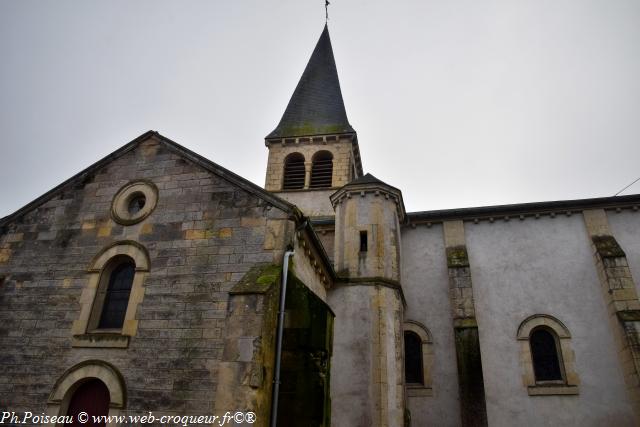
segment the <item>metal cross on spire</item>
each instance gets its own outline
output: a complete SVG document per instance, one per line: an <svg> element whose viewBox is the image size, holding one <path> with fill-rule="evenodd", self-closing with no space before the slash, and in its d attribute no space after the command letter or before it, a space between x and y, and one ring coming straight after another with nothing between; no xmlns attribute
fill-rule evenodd
<svg viewBox="0 0 640 427"><path fill-rule="evenodd" d="M326 20L325 22L329 21L328 20L328 7L330 4L331 3L327 0L325 0L325 8L326 16Z"/></svg>

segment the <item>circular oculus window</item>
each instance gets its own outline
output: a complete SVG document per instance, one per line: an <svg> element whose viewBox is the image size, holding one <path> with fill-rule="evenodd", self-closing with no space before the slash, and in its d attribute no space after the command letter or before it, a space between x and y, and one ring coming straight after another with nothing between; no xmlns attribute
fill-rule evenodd
<svg viewBox="0 0 640 427"><path fill-rule="evenodd" d="M125 225L131 225L141 221L151 214L157 203L158 193L157 187L152 183L148 181L136 181L127 184L119 190L113 200L111 212L114 220L118 223Z"/></svg>

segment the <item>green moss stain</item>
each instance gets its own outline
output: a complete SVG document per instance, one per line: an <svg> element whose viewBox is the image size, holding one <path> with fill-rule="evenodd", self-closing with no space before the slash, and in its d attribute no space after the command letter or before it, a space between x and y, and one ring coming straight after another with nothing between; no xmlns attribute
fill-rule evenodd
<svg viewBox="0 0 640 427"><path fill-rule="evenodd" d="M306 136L330 134L349 132L349 129L345 129L345 125L335 124L332 125L328 124L316 124L307 122L294 125L284 126L277 132L279 136L284 137Z"/></svg>
<svg viewBox="0 0 640 427"><path fill-rule="evenodd" d="M460 246L449 247L446 249L447 263L448 267L452 268L461 267L467 267L470 265L469 263L467 250L465 245L458 245Z"/></svg>
<svg viewBox="0 0 640 427"><path fill-rule="evenodd" d="M279 281L282 266L270 264L271 265L260 265L252 267L239 281L230 291L230 294L245 294L266 293L271 287L273 285Z"/></svg>
<svg viewBox="0 0 640 427"><path fill-rule="evenodd" d="M487 426L487 421L484 386L483 379L478 332L478 328L458 328L454 329L455 337L461 409L462 425L466 427L469 426Z"/></svg>
<svg viewBox="0 0 640 427"><path fill-rule="evenodd" d="M593 242L599 255L604 258L625 257L625 253L616 240L613 236L609 235L599 235L591 237Z"/></svg>

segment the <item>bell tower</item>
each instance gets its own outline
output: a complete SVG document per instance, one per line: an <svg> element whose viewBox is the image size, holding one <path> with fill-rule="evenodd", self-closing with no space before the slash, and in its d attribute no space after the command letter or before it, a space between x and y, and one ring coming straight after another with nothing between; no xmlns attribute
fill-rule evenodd
<svg viewBox="0 0 640 427"><path fill-rule="evenodd" d="M329 196L347 183L363 175L356 131L352 127L347 118L328 29L326 24L311 57L276 129L264 138L269 151L265 189L272 192L298 206L308 217L332 217L334 213Z"/></svg>

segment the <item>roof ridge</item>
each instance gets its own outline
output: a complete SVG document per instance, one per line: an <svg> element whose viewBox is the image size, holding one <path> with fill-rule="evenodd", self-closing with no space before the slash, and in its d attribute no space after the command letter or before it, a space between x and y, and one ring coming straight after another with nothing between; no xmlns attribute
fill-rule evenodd
<svg viewBox="0 0 640 427"><path fill-rule="evenodd" d="M72 183L84 178L89 174L134 149L142 142L154 137L169 148L203 168L255 195L281 209L288 212L294 212L296 206L290 203L216 163L198 154L162 135L158 131L149 130L97 161L12 213L0 218L0 228L47 202L52 197Z"/></svg>

